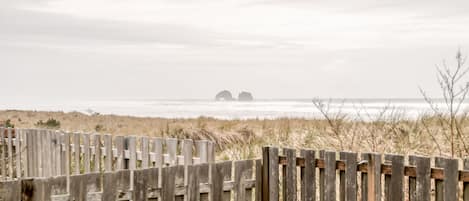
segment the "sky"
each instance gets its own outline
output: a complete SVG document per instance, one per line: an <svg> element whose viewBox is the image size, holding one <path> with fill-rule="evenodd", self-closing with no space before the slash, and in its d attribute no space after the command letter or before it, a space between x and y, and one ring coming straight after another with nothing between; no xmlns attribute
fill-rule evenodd
<svg viewBox="0 0 469 201"><path fill-rule="evenodd" d="M469 25L468 1L398 0L373 1L369 0L347 1L305 0L170 0L0 0L0 88L4 97L75 98L143 98L166 99L212 99L218 91L227 89L236 94L242 91L251 91L256 98L415 98L421 97L418 87L422 87L432 96L439 96L435 66L445 60L452 65L457 51L460 47L464 54L469 54Z"/></svg>

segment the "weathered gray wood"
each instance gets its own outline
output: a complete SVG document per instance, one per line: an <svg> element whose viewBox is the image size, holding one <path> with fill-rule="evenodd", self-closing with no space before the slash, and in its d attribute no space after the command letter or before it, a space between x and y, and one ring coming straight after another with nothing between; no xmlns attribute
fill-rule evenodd
<svg viewBox="0 0 469 201"><path fill-rule="evenodd" d="M192 157L192 150L193 144L192 140L188 139L184 139L186 140L183 140L183 144L182 151L184 157L185 175L186 175L184 179L184 184L187 184L188 180L188 165L192 165L193 164Z"/></svg>
<svg viewBox="0 0 469 201"><path fill-rule="evenodd" d="M198 179L199 183L203 184L207 184L210 183L209 177L210 173L209 170L210 168L209 163L206 163L202 164L198 164L199 168L198 173ZM201 193L200 196L200 200L203 201L209 201L209 193Z"/></svg>
<svg viewBox="0 0 469 201"><path fill-rule="evenodd" d="M263 201L279 201L279 188L278 184L279 180L279 164L278 149L274 147L263 147L263 166L262 193L263 191L262 197Z"/></svg>
<svg viewBox="0 0 469 201"><path fill-rule="evenodd" d="M208 161L207 149L208 147L208 141L204 140L198 140L200 141L196 141L197 151L198 156L200 160L199 163L207 163Z"/></svg>
<svg viewBox="0 0 469 201"><path fill-rule="evenodd" d="M287 164L282 168L283 182L283 190L282 192L284 201L296 201L296 196L297 192L296 185L296 153L294 149L290 149L284 148L283 152L287 160Z"/></svg>
<svg viewBox="0 0 469 201"><path fill-rule="evenodd" d="M255 189L256 195L255 200L258 201L262 201L262 189L263 183L262 178L263 174L262 159L259 159L255 161L256 167L256 171L255 175L256 183Z"/></svg>
<svg viewBox="0 0 469 201"><path fill-rule="evenodd" d="M0 141L2 145L0 148L1 148L1 159L0 157L1 163L1 170L0 168L2 178L0 179L2 180L6 180L7 176L6 171L6 152L5 150L7 149L5 145L6 145L6 140L4 135L6 130L2 127L1 129L0 127L0 133L1 133L0 137Z"/></svg>
<svg viewBox="0 0 469 201"><path fill-rule="evenodd" d="M68 153L66 153L66 149L67 145L69 148L69 142L68 140L68 145L65 141L65 136L63 132L58 131L58 135L60 136L59 140L60 154L60 165L61 175L66 175L66 169L69 168L70 168L70 163L67 163L66 158L66 154L70 154ZM68 138L68 135L67 136Z"/></svg>
<svg viewBox="0 0 469 201"><path fill-rule="evenodd" d="M21 200L21 181L17 180L15 181L4 181L0 182L0 200L11 201L17 201Z"/></svg>
<svg viewBox="0 0 469 201"><path fill-rule="evenodd" d="M105 154L105 171L112 171L113 156L112 145L112 136L108 134L104 136L104 140Z"/></svg>
<svg viewBox="0 0 469 201"><path fill-rule="evenodd" d="M404 194L403 190L404 184L404 157L400 155L391 155L387 154L389 155L385 155L385 160L391 162L392 168L391 178L390 178L388 186L388 191L386 195L385 194L385 199L388 201L403 201L404 199Z"/></svg>
<svg viewBox="0 0 469 201"><path fill-rule="evenodd" d="M208 163L212 163L215 162L215 151L214 142L210 141L207 144L207 157Z"/></svg>
<svg viewBox="0 0 469 201"><path fill-rule="evenodd" d="M129 190L131 185L130 182L130 170L116 170L118 171L110 172L105 172L103 176L103 187L102 200L105 201L109 200L110 201L118 200Z"/></svg>
<svg viewBox="0 0 469 201"><path fill-rule="evenodd" d="M367 196L368 192L368 178L367 173L362 172L360 177L361 183L360 181L361 195L362 201L366 201L368 200ZM367 154L361 154L361 159L360 163L368 163L369 157L369 155Z"/></svg>
<svg viewBox="0 0 469 201"><path fill-rule="evenodd" d="M94 137L94 157L94 161L93 172L100 172L101 170L101 161L102 157L101 152L101 135L97 134L95 134Z"/></svg>
<svg viewBox="0 0 469 201"><path fill-rule="evenodd" d="M87 197L87 193L99 192L101 191L101 187L102 183L101 174L99 173L87 173L89 174L77 175L71 176L70 181L70 200L88 200Z"/></svg>
<svg viewBox="0 0 469 201"><path fill-rule="evenodd" d="M431 162L430 158L426 157L413 156L409 156L409 164L415 166L416 166L416 178L409 178L409 201L426 201L430 200L431 196Z"/></svg>
<svg viewBox="0 0 469 201"><path fill-rule="evenodd" d="M325 184L324 193L324 200L327 201L336 201L336 153L334 152L325 152L324 159L325 168L324 175L324 186Z"/></svg>
<svg viewBox="0 0 469 201"><path fill-rule="evenodd" d="M88 134L82 134L83 138L83 148L84 146L83 155L84 173L88 173L91 172L90 163L91 159L90 150L90 135Z"/></svg>
<svg viewBox="0 0 469 201"><path fill-rule="evenodd" d="M346 152L341 152L340 155L340 159L344 161L345 163L345 170L341 176L341 188L343 189L341 192L340 200L343 201L356 201L357 199L357 190L358 192L357 183L357 155L356 153Z"/></svg>
<svg viewBox="0 0 469 201"><path fill-rule="evenodd" d="M182 172L182 176L183 176L184 168L183 166L169 166L171 167L166 167L162 168L162 188L161 192L162 196L162 200L169 201L175 201L175 192L176 184L178 183L177 178L181 176L180 172Z"/></svg>
<svg viewBox="0 0 469 201"><path fill-rule="evenodd" d="M149 197L149 190L152 189L156 189L158 186L158 168L149 168L151 169L146 169L138 170L134 171L134 180L133 178L134 184L134 188L132 192L132 199L137 201L138 200L149 200L146 198L156 198L154 197Z"/></svg>
<svg viewBox="0 0 469 201"><path fill-rule="evenodd" d="M129 162L129 166L128 166L130 170L135 170L137 166L136 165L137 160L136 145L136 137L134 136L130 136L129 138L128 136L129 154L130 152Z"/></svg>
<svg viewBox="0 0 469 201"><path fill-rule="evenodd" d="M141 140L141 148L142 158L141 167L144 168L148 168L149 166L149 141L148 137L144 137L146 136L140 138Z"/></svg>
<svg viewBox="0 0 469 201"><path fill-rule="evenodd" d="M160 138L154 138L152 139L153 143L152 150L155 154L155 167L159 168L159 178L163 178L162 177L162 169L164 161L163 150L163 140ZM162 185L162 180L160 179L158 182L158 187L161 187Z"/></svg>
<svg viewBox="0 0 469 201"><path fill-rule="evenodd" d="M81 165L80 162L80 151L81 153L80 144L80 134L76 133L73 135L74 155L74 173L76 174L80 174Z"/></svg>
<svg viewBox="0 0 469 201"><path fill-rule="evenodd" d="M162 139L160 138L153 138L153 143L152 152L156 153L155 154L155 167L163 167L164 160L163 155L163 146Z"/></svg>
<svg viewBox="0 0 469 201"><path fill-rule="evenodd" d="M200 186L199 177L200 165L191 165L193 166L188 166L187 176L188 178L188 182L186 186L186 190L185 201L199 201L200 199Z"/></svg>
<svg viewBox="0 0 469 201"><path fill-rule="evenodd" d="M463 182L463 201L469 201L469 182ZM469 170L469 158L465 158L463 162L463 166L464 170Z"/></svg>
<svg viewBox="0 0 469 201"><path fill-rule="evenodd" d="M70 134L66 132L67 133L63 133L63 139L65 151L65 156L64 160L66 165L65 168L65 173L67 180L68 182L70 177L71 172L70 167L71 169L71 154L70 147L71 149L70 142ZM69 192L70 188L70 187L67 181L67 192Z"/></svg>
<svg viewBox="0 0 469 201"><path fill-rule="evenodd" d="M210 194L211 200L225 201L229 201L231 196L230 190L225 192L223 189L223 185L224 181L228 181L231 180L232 161L228 161L226 162L220 162L212 164L211 165L211 174L210 179L211 177L210 186Z"/></svg>
<svg viewBox="0 0 469 201"><path fill-rule="evenodd" d="M436 181L436 191L435 193L436 201L456 201L458 197L458 178L459 174L458 169L458 159L453 159L437 157L435 159L435 166L444 169L445 177L445 181Z"/></svg>
<svg viewBox="0 0 469 201"><path fill-rule="evenodd" d="M301 201L315 201L316 193L316 170L315 151L311 150L301 150L300 156L304 158L305 163L304 167L301 167Z"/></svg>
<svg viewBox="0 0 469 201"><path fill-rule="evenodd" d="M24 136L23 138L24 133L22 129L16 129L16 133L15 140L16 138L15 145L15 155L16 161L15 159L16 167L16 176L17 178L21 178L22 176L22 170L24 167L21 162L24 160L22 153L24 150L24 143L21 143L22 140L24 140Z"/></svg>
<svg viewBox="0 0 469 201"><path fill-rule="evenodd" d="M170 165L174 165L178 164L177 161L177 146L178 140L173 138L168 138L170 139L166 139L166 147L169 157L169 161L166 161L164 162Z"/></svg>
<svg viewBox="0 0 469 201"><path fill-rule="evenodd" d="M252 160L244 160L240 161L235 161L234 164L234 195L235 201L251 201L252 199L252 190L246 188L245 183L246 180L251 180L253 175L253 167L254 161Z"/></svg>
<svg viewBox="0 0 469 201"><path fill-rule="evenodd" d="M33 160L33 149L32 140L33 131L29 129L28 128L25 132L26 148L26 152L25 167L27 168L25 171L25 177L30 177L35 176L33 171L35 168ZM0 128L0 132L2 132L1 130Z"/></svg>
<svg viewBox="0 0 469 201"><path fill-rule="evenodd" d="M55 148L56 146L55 133L51 131L48 131L48 133L50 142L49 146L50 145L48 149L50 149L49 153L50 161L49 159L50 167L50 176L55 176L59 174L56 171L56 153Z"/></svg>
<svg viewBox="0 0 469 201"><path fill-rule="evenodd" d="M14 174L13 163L14 156L12 146L13 148L12 141L12 134L13 130L12 128L8 128L7 130L7 134L8 140L7 139L8 147L8 162L9 178L12 179L14 178Z"/></svg>
<svg viewBox="0 0 469 201"><path fill-rule="evenodd" d="M55 152L54 158L55 162L55 172L54 176L63 175L62 172L62 166L63 168L62 159L62 149L61 144L62 142L61 133L57 131L54 131L53 133L54 139L53 141Z"/></svg>
<svg viewBox="0 0 469 201"><path fill-rule="evenodd" d="M367 180L368 188L368 193L367 195L368 201L381 201L381 155L372 153L367 155L369 155L369 158L367 168L368 172L367 176L368 182Z"/></svg>
<svg viewBox="0 0 469 201"><path fill-rule="evenodd" d="M116 148L117 152L116 167L117 170L120 170L124 168L124 137L122 136L116 136L115 139Z"/></svg>

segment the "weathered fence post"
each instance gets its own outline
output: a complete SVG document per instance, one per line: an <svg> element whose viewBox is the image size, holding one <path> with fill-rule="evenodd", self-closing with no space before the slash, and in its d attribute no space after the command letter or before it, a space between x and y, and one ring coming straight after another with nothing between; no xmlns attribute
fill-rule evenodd
<svg viewBox="0 0 469 201"><path fill-rule="evenodd" d="M404 183L404 157L400 155L385 155L385 160L391 162L392 168L392 172L390 178L385 179L385 192L386 192L385 196L385 200L388 201L403 201L404 199L403 189Z"/></svg>
<svg viewBox="0 0 469 201"><path fill-rule="evenodd" d="M469 182L463 182L463 201L469 201ZM464 170L469 170L469 158L465 158L463 164Z"/></svg>
<svg viewBox="0 0 469 201"><path fill-rule="evenodd" d="M345 163L345 171L340 173L340 194L341 192L340 199L342 201L356 201L357 199L357 189L358 191L357 184L357 155L356 153L346 152L341 152L340 155L340 159L344 161Z"/></svg>
<svg viewBox="0 0 469 201"><path fill-rule="evenodd" d="M435 160L435 166L444 169L444 173L445 179L442 181L437 179L435 182L436 187L435 188L436 192L435 193L436 201L456 201L458 197L458 178L459 174L458 169L458 159L452 159L437 157Z"/></svg>
<svg viewBox="0 0 469 201"><path fill-rule="evenodd" d="M312 150L301 150L301 155L304 159L304 163L305 163L304 167L301 167L301 201L315 201L316 191L316 169L315 152Z"/></svg>
<svg viewBox="0 0 469 201"><path fill-rule="evenodd" d="M411 155L413 156L409 156L409 164L416 167L416 177L414 178L409 177L409 201L425 201L430 200L431 194L431 179L430 175L431 173L430 158L426 157L421 157Z"/></svg>
<svg viewBox="0 0 469 201"><path fill-rule="evenodd" d="M274 147L263 147L263 169L262 190L263 194L262 197L263 201L279 201L279 188L278 184L279 172L279 164L278 149Z"/></svg>

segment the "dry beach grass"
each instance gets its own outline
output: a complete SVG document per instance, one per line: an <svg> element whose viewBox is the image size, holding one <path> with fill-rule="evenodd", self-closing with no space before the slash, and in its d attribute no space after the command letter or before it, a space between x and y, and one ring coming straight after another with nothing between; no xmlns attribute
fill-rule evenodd
<svg viewBox="0 0 469 201"><path fill-rule="evenodd" d="M29 128L42 127L36 123L41 120L45 121L51 118L60 121L60 130L105 133L125 135L142 135L214 140L217 144L217 158L222 159L229 159L252 158L260 157L261 147L267 145L275 145L287 147L336 150L345 151L374 152L406 154L435 155L450 155L450 148L446 128L440 124L440 119L435 117L421 117L415 120L404 120L397 115L390 118L365 121L358 119L350 119L345 116L335 117L328 120L316 119L290 119L286 118L269 120L222 120L210 118L180 119L146 118L126 116L108 115L91 115L75 112L50 112L6 110L0 112L0 121L9 119L18 128ZM464 142L468 137L462 136L461 144L456 142L457 154L462 157L466 155ZM469 132L469 127L463 127L463 133Z"/></svg>

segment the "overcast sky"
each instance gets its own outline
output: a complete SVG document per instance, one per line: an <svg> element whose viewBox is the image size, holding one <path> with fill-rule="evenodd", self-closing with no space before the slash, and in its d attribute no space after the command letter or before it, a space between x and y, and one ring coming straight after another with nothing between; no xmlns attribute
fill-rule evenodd
<svg viewBox="0 0 469 201"><path fill-rule="evenodd" d="M420 97L418 86L427 89L431 95L438 96L435 67L445 59L452 61L459 46L465 53L469 53L469 5L468 1L395 0L374 1L286 0L218 0L214 1L182 0L50 0L0 0L0 87L2 94L12 97L99 98L153 98L157 99L212 98L219 90L228 89L236 93L242 90L251 91L257 98L309 98L313 97L354 98L407 98Z"/></svg>

